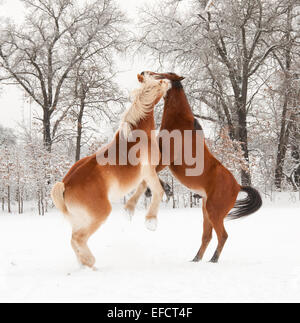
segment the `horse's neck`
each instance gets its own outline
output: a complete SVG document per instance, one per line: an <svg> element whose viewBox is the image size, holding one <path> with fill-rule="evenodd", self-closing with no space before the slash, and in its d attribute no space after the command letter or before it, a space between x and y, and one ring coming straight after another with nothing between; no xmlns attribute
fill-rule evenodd
<svg viewBox="0 0 300 323"><path fill-rule="evenodd" d="M134 128L134 129L143 130L147 132L147 131L151 131L151 130L155 129L154 113L153 109L147 113L146 117L143 118L139 120Z"/></svg>
<svg viewBox="0 0 300 323"><path fill-rule="evenodd" d="M183 89L180 89L172 88L168 93L165 99L165 104L164 108L163 121L165 122L171 119L176 118L176 119L181 118L187 119L194 120L194 116L188 101L185 93Z"/></svg>
<svg viewBox="0 0 300 323"><path fill-rule="evenodd" d="M119 128L124 135L128 136L131 131L136 130L143 130L147 131L151 130L155 128L154 115L154 111L153 113L154 106L148 111L141 111L136 107L131 107L131 109L127 111L123 117L122 121Z"/></svg>

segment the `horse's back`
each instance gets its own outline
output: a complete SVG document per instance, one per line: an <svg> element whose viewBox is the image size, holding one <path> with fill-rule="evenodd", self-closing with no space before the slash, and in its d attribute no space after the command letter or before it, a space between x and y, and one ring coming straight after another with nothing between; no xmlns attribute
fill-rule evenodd
<svg viewBox="0 0 300 323"><path fill-rule="evenodd" d="M78 170L80 168L90 160L92 156L88 156L83 158L78 161L73 165L65 176L63 180L64 184L67 185L71 180Z"/></svg>

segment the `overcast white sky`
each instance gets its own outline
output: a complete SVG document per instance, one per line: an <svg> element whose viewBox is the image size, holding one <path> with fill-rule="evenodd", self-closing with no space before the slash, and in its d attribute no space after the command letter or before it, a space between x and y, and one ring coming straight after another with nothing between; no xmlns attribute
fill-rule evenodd
<svg viewBox="0 0 300 323"><path fill-rule="evenodd" d="M17 124L29 119L30 111L28 103L24 102L23 92L12 86L6 87L0 92L0 124L6 127L10 127L14 128ZM150 57L135 58L133 62L132 57L125 60L122 58L119 64L119 70L124 71L119 76L117 80L121 87L129 90L130 91L139 85L136 80L136 74L144 70L150 70L154 68L152 63L150 61ZM20 0L0 0L0 16L11 17L19 21L21 21L24 15L24 9ZM137 15L137 8L146 3L157 0L115 0L133 21Z"/></svg>

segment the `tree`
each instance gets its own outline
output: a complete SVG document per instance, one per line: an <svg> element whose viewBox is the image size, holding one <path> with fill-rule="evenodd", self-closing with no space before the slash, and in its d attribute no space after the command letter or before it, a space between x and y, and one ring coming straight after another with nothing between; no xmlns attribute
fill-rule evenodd
<svg viewBox="0 0 300 323"><path fill-rule="evenodd" d="M117 115L121 110L126 99L114 81L115 74L113 72L113 63L100 65L92 59L79 63L75 74L69 79L71 92L70 97L72 97L73 95L74 103L70 113L75 120L77 125L76 134L75 162L79 160L81 155L82 139L84 128L84 121L93 120L98 116L102 121L105 120L112 126L117 123L118 119Z"/></svg>
<svg viewBox="0 0 300 323"><path fill-rule="evenodd" d="M78 63L96 57L109 65L115 50L120 51L125 47L127 37L123 28L125 21L124 16L111 0L95 0L79 7L77 0L22 0L28 9L24 24L18 27L10 23L3 23L0 32L1 36L0 43L0 68L6 74L1 79L12 80L23 89L28 96L36 103L42 113L40 120L43 126L43 139L46 149L50 152L56 132L52 132L55 124L55 130L67 114L69 106L65 107L60 104L61 99L64 95L66 81L71 72L77 67Z"/></svg>
<svg viewBox="0 0 300 323"><path fill-rule="evenodd" d="M286 12L284 17L282 20L282 26L280 32L274 36L271 40L279 36L286 40L286 46L275 51L274 51L273 55L278 64L280 72L280 87L276 89L280 94L280 101L282 108L279 137L278 142L275 172L275 185L277 189L281 189L284 176L284 167L288 146L293 136L294 144L292 141L292 149L295 153L298 148L296 144L296 131L298 122L297 113L299 109L300 97L300 76L297 71L300 67L296 65L300 57L300 51L299 42L300 36L298 31L299 27L295 22L296 18L300 15L296 8L300 3L296 0L288 0L286 6ZM299 160L296 153L293 155Z"/></svg>
<svg viewBox="0 0 300 323"><path fill-rule="evenodd" d="M14 134L13 130L9 128L6 128L1 125L0 126L0 146L5 145L6 145L10 146L15 144L16 142L16 137Z"/></svg>
<svg viewBox="0 0 300 323"><path fill-rule="evenodd" d="M47 151L43 144L43 139L39 133L37 125L33 124L32 129L23 129L22 144L20 144L19 149L22 153L20 157L24 169L23 174L24 174L23 181L25 181L27 194L27 199L36 201L39 215L43 215L46 213L51 202L50 195L50 191L54 183L61 180L72 165L69 155L66 148L66 143L64 142L59 143L54 146L51 152Z"/></svg>
<svg viewBox="0 0 300 323"><path fill-rule="evenodd" d="M0 177L1 181L0 185L1 189L0 190L2 194L2 210L4 210L5 198L7 202L7 209L10 214L11 212L11 201L12 193L14 162L14 153L15 149L16 139L11 129L5 128L0 125Z"/></svg>
<svg viewBox="0 0 300 323"><path fill-rule="evenodd" d="M184 10L184 6L188 1L173 0L167 2L164 8L144 9L141 15L142 34L139 38L140 46L149 51L161 61L172 61L173 68L181 68L185 71L189 71L189 80L190 94L193 98L205 103L209 109L213 110L223 127L226 122L231 140L236 140L241 143L245 161L249 164L248 121L248 117L253 99L265 82L265 78L259 79L258 75L264 67L265 61L276 48L285 45L281 40L270 45L266 41L272 33L276 31L278 20L286 11L286 7L282 6L282 1L258 0L190 1L191 10ZM242 185L251 185L251 174L242 168L241 173Z"/></svg>

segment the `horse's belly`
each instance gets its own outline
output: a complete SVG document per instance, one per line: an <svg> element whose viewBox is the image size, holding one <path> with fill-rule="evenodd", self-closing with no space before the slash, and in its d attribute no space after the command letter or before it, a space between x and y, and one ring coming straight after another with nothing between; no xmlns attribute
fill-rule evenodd
<svg viewBox="0 0 300 323"><path fill-rule="evenodd" d="M142 173L140 170L137 174L132 174L132 176L130 177L114 177L110 180L108 193L108 197L111 202L114 202L119 200L132 191L138 187L143 178Z"/></svg>
<svg viewBox="0 0 300 323"><path fill-rule="evenodd" d="M178 181L189 189L199 194L203 197L206 197L206 192L204 187L202 184L203 179L202 181L201 175L199 176L186 176L185 172L185 168L181 166L175 166L173 165L169 167L171 171L174 176Z"/></svg>

